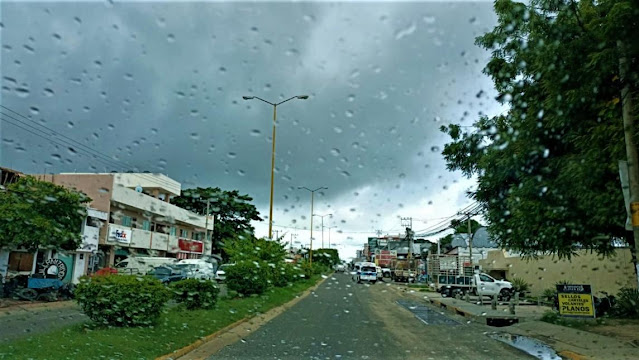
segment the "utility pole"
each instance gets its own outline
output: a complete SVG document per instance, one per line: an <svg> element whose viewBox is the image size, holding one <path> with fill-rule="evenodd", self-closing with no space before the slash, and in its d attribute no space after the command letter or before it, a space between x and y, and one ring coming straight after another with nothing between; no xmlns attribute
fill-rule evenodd
<svg viewBox="0 0 639 360"><path fill-rule="evenodd" d="M205 243L208 244L209 242L209 231L208 227L209 213L210 203L210 199L207 199L207 203L205 217ZM213 249L213 248L212 244L210 244L211 248L211 254Z"/></svg>
<svg viewBox="0 0 639 360"><path fill-rule="evenodd" d="M331 228L335 228L335 226L327 226L328 230L329 230L328 235L328 248L332 247L331 246L331 235L330 237L331 231L330 233Z"/></svg>
<svg viewBox="0 0 639 360"><path fill-rule="evenodd" d="M639 261L636 259L639 254L639 157L634 138L634 122L632 98L629 79L627 78L627 74L629 65L626 55L626 50L623 42L618 41L617 46L620 53L619 64L619 70L620 80L623 86L621 90L622 114L627 158L630 190L630 202L631 216L635 246L635 267L638 284L639 282Z"/></svg>
<svg viewBox="0 0 639 360"><path fill-rule="evenodd" d="M311 194L311 198L310 229L310 248L309 261L311 266L312 264L312 252L313 246L312 248L313 238L313 219L314 209L313 211L314 203L314 192L317 191L324 189L329 189L326 187L320 187L313 190L310 189L306 187L298 186L298 189L304 189L310 192Z"/></svg>
<svg viewBox="0 0 639 360"><path fill-rule="evenodd" d="M471 271L473 268L473 262L472 243L473 237L471 225L471 215L469 211L468 216L468 229L469 243L469 247L470 263ZM473 272L474 274L474 269Z"/></svg>

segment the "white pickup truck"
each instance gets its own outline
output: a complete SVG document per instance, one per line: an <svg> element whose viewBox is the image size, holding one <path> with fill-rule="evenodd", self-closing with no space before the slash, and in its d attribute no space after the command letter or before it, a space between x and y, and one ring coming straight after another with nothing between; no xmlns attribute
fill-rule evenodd
<svg viewBox="0 0 639 360"><path fill-rule="evenodd" d="M484 273L477 273L472 276L450 275L441 275L437 276L437 289L444 297L452 297L459 293L464 293L469 292L475 295L491 297L496 294L501 301L508 301L513 295L513 288L510 282L502 280L497 280L490 276Z"/></svg>

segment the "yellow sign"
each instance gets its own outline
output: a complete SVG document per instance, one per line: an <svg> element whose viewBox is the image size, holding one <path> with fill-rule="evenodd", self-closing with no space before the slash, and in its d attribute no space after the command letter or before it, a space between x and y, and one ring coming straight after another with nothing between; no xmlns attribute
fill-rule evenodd
<svg viewBox="0 0 639 360"><path fill-rule="evenodd" d="M631 212L631 218L633 227L635 227L639 226L639 202L633 202L630 204Z"/></svg>
<svg viewBox="0 0 639 360"><path fill-rule="evenodd" d="M590 294L564 293L559 293L558 296L559 309L560 315L575 316L581 316L594 317L594 309L592 295Z"/></svg>

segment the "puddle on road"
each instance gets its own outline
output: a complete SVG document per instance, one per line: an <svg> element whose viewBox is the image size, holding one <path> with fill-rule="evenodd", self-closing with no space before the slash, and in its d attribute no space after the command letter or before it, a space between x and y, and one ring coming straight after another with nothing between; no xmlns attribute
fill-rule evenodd
<svg viewBox="0 0 639 360"><path fill-rule="evenodd" d="M423 322L428 325L459 325L460 323L424 305L410 301L402 300L398 300L397 303L401 306L412 312L417 318Z"/></svg>
<svg viewBox="0 0 639 360"><path fill-rule="evenodd" d="M491 338L507 344L525 352L541 360L560 360L562 359L552 348L540 341L529 337L504 333L492 333L487 335Z"/></svg>

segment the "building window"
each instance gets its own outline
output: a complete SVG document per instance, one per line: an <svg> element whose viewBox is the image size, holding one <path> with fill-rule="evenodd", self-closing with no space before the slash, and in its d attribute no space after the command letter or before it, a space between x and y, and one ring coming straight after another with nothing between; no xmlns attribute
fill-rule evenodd
<svg viewBox="0 0 639 360"><path fill-rule="evenodd" d="M122 216L122 225L125 226L131 227L132 223L132 218L128 216Z"/></svg>
<svg viewBox="0 0 639 360"><path fill-rule="evenodd" d="M172 236L176 236L177 232L177 228L175 227L171 227L170 230L170 235Z"/></svg>
<svg viewBox="0 0 639 360"><path fill-rule="evenodd" d="M151 227L151 223L147 220L144 220L143 223L143 228L141 229L148 231L150 231Z"/></svg>
<svg viewBox="0 0 639 360"><path fill-rule="evenodd" d="M114 224L115 222L114 215L111 211L109 215L109 220L108 220L110 224Z"/></svg>
<svg viewBox="0 0 639 360"><path fill-rule="evenodd" d="M201 233L197 232L193 232L193 240L201 240Z"/></svg>
<svg viewBox="0 0 639 360"><path fill-rule="evenodd" d="M138 225L137 218L132 218L132 223L131 227L133 228L137 228Z"/></svg>
<svg viewBox="0 0 639 360"><path fill-rule="evenodd" d="M180 237L184 238L188 238L188 231L184 229L180 229Z"/></svg>

